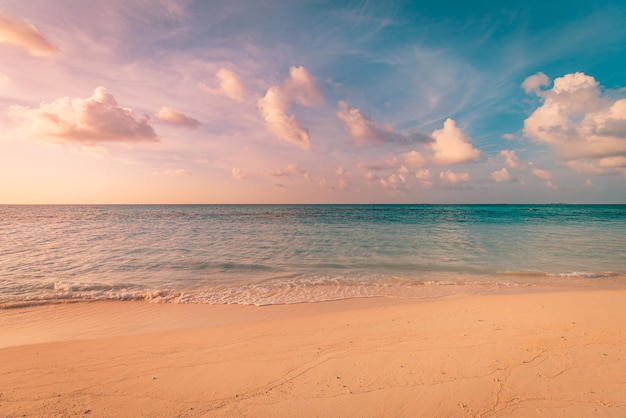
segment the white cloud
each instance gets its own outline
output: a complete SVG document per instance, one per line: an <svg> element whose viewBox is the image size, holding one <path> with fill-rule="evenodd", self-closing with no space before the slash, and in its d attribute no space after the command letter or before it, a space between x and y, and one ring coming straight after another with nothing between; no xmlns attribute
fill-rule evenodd
<svg viewBox="0 0 626 418"><path fill-rule="evenodd" d="M516 152L512 150L503 150L499 153L506 158L506 163L509 168L516 169L521 168L522 166L521 160L519 158L516 154Z"/></svg>
<svg viewBox="0 0 626 418"><path fill-rule="evenodd" d="M394 190L410 190L411 188L406 181L406 176L402 174L391 174L387 179L382 178L379 180L381 185L386 188Z"/></svg>
<svg viewBox="0 0 626 418"><path fill-rule="evenodd" d="M529 166L532 174L536 177L545 180L551 180L553 176L552 175L549 171L542 169L539 168L534 166L533 163L529 163Z"/></svg>
<svg viewBox="0 0 626 418"><path fill-rule="evenodd" d="M603 168L617 168L626 167L626 156L615 156L613 157L609 157L603 158L598 161L598 165Z"/></svg>
<svg viewBox="0 0 626 418"><path fill-rule="evenodd" d="M510 133L506 133L501 136L504 139L508 140L512 140L516 139L516 136L514 134Z"/></svg>
<svg viewBox="0 0 626 418"><path fill-rule="evenodd" d="M288 113L294 103L307 107L314 107L320 105L323 101L322 94L313 76L303 67L290 67L290 77L280 85L274 86L267 90L266 95L258 101L258 107L269 131L278 138L295 144L306 150L310 150L310 137L308 129L303 127L295 115L289 115Z"/></svg>
<svg viewBox="0 0 626 418"><path fill-rule="evenodd" d="M16 45L23 48L32 55L37 56L49 56L58 53L59 49L47 40L45 36L31 23L26 20L20 20L9 15L0 8L0 42Z"/></svg>
<svg viewBox="0 0 626 418"><path fill-rule="evenodd" d="M480 157L481 153L478 149L473 148L470 138L459 128L452 119L447 119L442 129L436 130L432 133L432 137L427 137L432 142L421 145L426 153L424 154L416 150L413 150L403 153L399 156L392 156L385 159L383 163L370 163L360 162L356 164L358 168L366 170L386 170L390 168L398 168L403 167L403 161L408 167L419 168L433 166L442 166L458 164L472 160ZM511 151L513 159L515 153Z"/></svg>
<svg viewBox="0 0 626 418"><path fill-rule="evenodd" d="M199 121L191 117L185 115L171 107L165 106L158 112L157 117L162 121L169 124L173 125L187 128L192 129L197 129L200 125Z"/></svg>
<svg viewBox="0 0 626 418"><path fill-rule="evenodd" d="M423 187L428 188L432 187L433 183L433 176L432 172L428 169L422 169L424 170L420 170L415 173L415 177Z"/></svg>
<svg viewBox="0 0 626 418"><path fill-rule="evenodd" d="M581 173L600 175L620 174L626 175L626 165L622 166L607 166L606 160L596 160L592 161L586 160L577 160L573 161L568 161L567 166Z"/></svg>
<svg viewBox="0 0 626 418"><path fill-rule="evenodd" d="M395 131L391 125L380 125L373 121L370 117L363 115L360 109L356 108L352 108L344 101L339 101L339 109L336 115L344 124L349 133L356 141L357 145L373 144L378 145L389 143L432 142L432 139L425 135L419 134L405 135Z"/></svg>
<svg viewBox="0 0 626 418"><path fill-rule="evenodd" d="M502 168L502 169L495 171L491 173L491 178L495 181L500 183L501 182L510 182L514 180L514 179L506 167Z"/></svg>
<svg viewBox="0 0 626 418"><path fill-rule="evenodd" d="M359 146L367 143L380 144L393 141L393 138L398 136L399 134L395 132L391 126L381 126L372 121L370 118L362 114L359 108L350 108L346 102L340 100L339 105L339 109L337 113L338 118L343 121L346 128L352 137L356 139Z"/></svg>
<svg viewBox="0 0 626 418"><path fill-rule="evenodd" d="M367 172L364 177L367 181L373 181L378 179L378 176L372 172Z"/></svg>
<svg viewBox="0 0 626 418"><path fill-rule="evenodd" d="M216 77L218 81L219 87L219 91L225 96L237 101L243 101L246 95L246 91L237 74L229 70L222 68L217 72Z"/></svg>
<svg viewBox="0 0 626 418"><path fill-rule="evenodd" d="M433 176L432 172L428 169L422 169L424 170L420 170L415 173L415 177L420 180L432 181Z"/></svg>
<svg viewBox="0 0 626 418"><path fill-rule="evenodd" d="M426 159L418 152L414 150L411 151L403 154L404 159L407 164L412 167L423 167L426 163Z"/></svg>
<svg viewBox="0 0 626 418"><path fill-rule="evenodd" d="M224 96L236 101L241 102L245 100L247 93L237 74L229 69L222 68L217 71L215 77L218 87L216 88L210 86L204 83L200 83L200 88L210 94Z"/></svg>
<svg viewBox="0 0 626 418"><path fill-rule="evenodd" d="M555 79L552 89L538 92L544 103L526 119L524 125L524 135L537 142L546 144L554 150L558 158L567 161L570 166L577 167L582 171L593 172L603 168L606 173L621 172L618 168L603 167L600 162L605 158L626 157L626 98L614 98L614 94L603 94L598 83L594 78L583 73L573 73Z"/></svg>
<svg viewBox="0 0 626 418"><path fill-rule="evenodd" d="M460 163L475 159L481 155L480 151L474 148L471 143L471 139L463 133L461 129L457 127L454 120L448 118L444 123L443 128L439 130L435 130L431 135L436 142L429 144L429 148L435 152L431 160L437 165L451 165Z"/></svg>
<svg viewBox="0 0 626 418"><path fill-rule="evenodd" d="M468 172L455 172L451 170L448 170L444 172L440 172L439 179L447 183L453 184L464 183L469 182L470 176Z"/></svg>
<svg viewBox="0 0 626 418"><path fill-rule="evenodd" d="M546 74L539 72L535 74L526 78L521 86L527 94L533 92L538 93L541 87L547 86L550 84L550 80Z"/></svg>
<svg viewBox="0 0 626 418"><path fill-rule="evenodd" d="M42 103L39 108L33 109L21 106L11 106L9 110L10 117L25 133L47 139L55 139L63 141L72 141L93 144L100 142L122 142L159 141L147 115L137 116L132 109L121 108L112 94L108 93L104 87L97 87L92 96L86 99L74 98L61 98L49 103Z"/></svg>
<svg viewBox="0 0 626 418"><path fill-rule="evenodd" d="M238 180L245 180L248 176L248 174L238 168L232 168L231 175L232 173L232 177Z"/></svg>
<svg viewBox="0 0 626 418"><path fill-rule="evenodd" d="M286 168L284 169L266 170L262 172L267 176L274 177L283 177L302 176L307 180L311 180L310 174L304 169L295 164L288 164Z"/></svg>

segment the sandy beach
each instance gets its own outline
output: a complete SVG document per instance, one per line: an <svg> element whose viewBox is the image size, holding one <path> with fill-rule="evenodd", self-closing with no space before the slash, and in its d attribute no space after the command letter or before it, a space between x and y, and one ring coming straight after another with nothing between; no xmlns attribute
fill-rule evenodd
<svg viewBox="0 0 626 418"><path fill-rule="evenodd" d="M624 416L626 412L626 290L597 290L506 295L452 296L438 299L410 300L377 298L266 307L156 304L141 302L94 302L0 310L0 417L80 416L103 417L247 416L444 417Z"/></svg>

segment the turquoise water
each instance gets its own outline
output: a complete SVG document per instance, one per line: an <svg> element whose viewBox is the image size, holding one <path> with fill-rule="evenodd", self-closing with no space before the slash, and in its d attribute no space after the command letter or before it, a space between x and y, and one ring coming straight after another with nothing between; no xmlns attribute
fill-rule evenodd
<svg viewBox="0 0 626 418"><path fill-rule="evenodd" d="M479 292L507 289L565 287L626 287L626 205L179 205L79 206L0 206L0 307L85 299L148 300L156 302L274 304L320 301L353 297L431 297L460 292Z"/></svg>

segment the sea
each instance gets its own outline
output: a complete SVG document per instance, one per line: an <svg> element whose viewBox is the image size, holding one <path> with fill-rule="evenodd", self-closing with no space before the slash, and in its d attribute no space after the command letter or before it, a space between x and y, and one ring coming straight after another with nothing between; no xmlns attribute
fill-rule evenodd
<svg viewBox="0 0 626 418"><path fill-rule="evenodd" d="M626 205L530 205L0 205L0 308L99 300L143 300L155 303L246 304L259 305L305 303L362 297L430 298L469 293L545 291L557 289L626 288Z"/></svg>

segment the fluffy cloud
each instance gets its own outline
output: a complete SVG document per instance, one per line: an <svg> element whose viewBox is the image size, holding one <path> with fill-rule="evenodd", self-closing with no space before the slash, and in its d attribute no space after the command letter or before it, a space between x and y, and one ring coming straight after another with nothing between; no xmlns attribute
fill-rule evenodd
<svg viewBox="0 0 626 418"><path fill-rule="evenodd" d="M546 185L551 188L555 188L551 182L553 175L551 172L537 167L533 161L525 162L520 159L513 150L501 150L500 155L505 158L506 166L499 170L492 172L490 175L493 180L497 182L513 182L518 181L518 177L512 173L530 173L533 176L546 181Z"/></svg>
<svg viewBox="0 0 626 418"><path fill-rule="evenodd" d="M457 127L454 120L448 118L444 123L443 128L432 133L432 138L436 141L428 146L434 153L432 160L436 165L451 165L461 163L480 157L480 151L474 148L471 143L471 139L463 133L461 129Z"/></svg>
<svg viewBox="0 0 626 418"><path fill-rule="evenodd" d="M427 181L431 181L433 177L433 176L432 172L428 169L422 169L424 170L420 170L415 173L415 177L419 180Z"/></svg>
<svg viewBox="0 0 626 418"><path fill-rule="evenodd" d="M416 144L426 151L426 155L416 150L412 150L402 154L401 158L411 167L422 167L428 165L442 166L463 163L480 157L481 152L473 147L470 139L461 129L457 127L455 121L449 118L444 123L442 129L436 130L429 136L422 134L403 135L397 132L389 125L381 126L362 114L358 108L350 108L346 102L340 100L337 115L344 124L351 136L357 140L357 145L362 145L370 143L380 145L390 143ZM393 165L387 161L386 167L399 164L397 157ZM378 169L370 166L363 166L359 168ZM384 165L379 168L386 168Z"/></svg>
<svg viewBox="0 0 626 418"><path fill-rule="evenodd" d="M552 89L536 92L543 102L524 122L524 135L537 142L546 144L553 149L559 158L568 161L569 165L582 171L593 172L602 171L606 173L626 171L626 165L618 165L611 167L602 166L601 162L607 158L626 157L626 99L622 98L615 99L613 95L603 94L598 83L594 78L583 73L573 73L555 79Z"/></svg>
<svg viewBox="0 0 626 418"><path fill-rule="evenodd" d="M370 181L374 181L378 179L378 176L372 172L367 172L364 177L365 180Z"/></svg>
<svg viewBox="0 0 626 418"><path fill-rule="evenodd" d="M426 159L418 152L414 150L411 151L403 154L404 159L409 166L414 167L421 167L425 165L426 163Z"/></svg>
<svg viewBox="0 0 626 418"><path fill-rule="evenodd" d="M415 177L421 185L425 188L431 188L433 184L433 176L432 172L428 169L422 169L424 170L420 170L415 173Z"/></svg>
<svg viewBox="0 0 626 418"><path fill-rule="evenodd" d="M529 166L532 174L536 177L545 180L551 180L553 176L552 175L549 171L542 169L539 168L534 166L533 163L529 163Z"/></svg>
<svg viewBox="0 0 626 418"><path fill-rule="evenodd" d="M245 101L247 94L246 90L237 74L229 69L222 68L216 73L215 78L217 82L217 88L211 86L204 83L200 83L200 88L211 95L224 96L236 101L241 102Z"/></svg>
<svg viewBox="0 0 626 418"><path fill-rule="evenodd" d="M391 125L380 125L376 123L370 118L362 114L360 109L356 108L350 108L348 104L344 101L339 101L339 109L336 115L344 124L349 133L356 141L357 145L373 144L380 145L387 143L429 142L433 140L425 135L420 134L404 135L395 131Z"/></svg>
<svg viewBox="0 0 626 418"><path fill-rule="evenodd" d="M452 184L464 183L469 182L470 178L469 173L465 172L455 172L451 170L449 170L440 173L439 178L444 182Z"/></svg>
<svg viewBox="0 0 626 418"><path fill-rule="evenodd" d="M386 178L382 178L379 180L381 185L386 188L394 190L410 190L411 188L407 183L407 179L405 174L393 174Z"/></svg>
<svg viewBox="0 0 626 418"><path fill-rule="evenodd" d="M274 86L267 90L266 95L258 101L258 107L269 131L278 138L295 144L306 150L310 149L310 137L308 129L303 126L295 115L289 115L288 113L294 103L307 107L314 107L320 105L323 101L322 94L314 78L305 68L301 67L290 67L290 76L280 85Z"/></svg>
<svg viewBox="0 0 626 418"><path fill-rule="evenodd" d="M219 84L220 90L224 95L234 100L239 101L243 101L245 97L246 93L245 89L242 84L238 76L233 72L229 70L225 69L220 69L216 75Z"/></svg>
<svg viewBox="0 0 626 418"><path fill-rule="evenodd" d="M401 168L405 163L408 167L417 168L452 165L469 161L480 157L481 152L473 147L471 143L471 139L458 128L453 119L447 119L444 123L443 128L432 133L432 137L428 136L430 143L420 144L423 152L413 150L403 153L399 156L392 156L385 159L383 163L369 163L361 162L357 163L357 167L364 170L386 170L390 168ZM517 158L512 150L505 153L510 153L508 158L513 161Z"/></svg>
<svg viewBox="0 0 626 418"><path fill-rule="evenodd" d="M524 81L521 86L525 91L527 93L538 92L541 87L547 86L550 84L550 80L543 72L538 72L537 74L527 77Z"/></svg>
<svg viewBox="0 0 626 418"><path fill-rule="evenodd" d="M506 163L509 168L516 169L521 168L522 166L521 160L519 158L516 154L516 152L512 150L503 150L499 153L506 158Z"/></svg>
<svg viewBox="0 0 626 418"><path fill-rule="evenodd" d="M231 175L232 173L232 177L238 180L245 180L248 176L248 174L238 168L232 168Z"/></svg>
<svg viewBox="0 0 626 418"><path fill-rule="evenodd" d="M510 182L514 180L514 179L506 167L503 168L497 171L495 171L491 173L491 177L494 181L499 182Z"/></svg>
<svg viewBox="0 0 626 418"><path fill-rule="evenodd" d="M310 175L307 170L304 169L295 164L290 164L284 169L268 170L264 171L264 174L271 177L291 177L295 175L304 177L305 179L310 180Z"/></svg>
<svg viewBox="0 0 626 418"><path fill-rule="evenodd" d="M348 104L344 101L339 101L339 109L337 113L337 117L344 122L346 128L352 137L356 139L359 146L367 143L380 144L388 142L393 142L402 136L395 132L390 125L382 126L378 125L369 118L361 113L360 109L354 108L350 108Z"/></svg>
<svg viewBox="0 0 626 418"><path fill-rule="evenodd" d="M10 117L28 134L48 139L56 139L62 141L73 141L88 144L94 144L100 142L122 142L159 141L147 115L137 116L131 109L119 107L117 102L113 95L107 92L104 87L97 87L92 96L86 99L74 98L61 98L49 103L42 103L40 107L32 109L20 106L11 106L9 110Z"/></svg>
<svg viewBox="0 0 626 418"><path fill-rule="evenodd" d="M33 25L29 21L13 18L0 8L0 42L8 43L22 47L34 56L49 56L58 53L59 49L47 40L43 34Z"/></svg>
<svg viewBox="0 0 626 418"><path fill-rule="evenodd" d="M158 112L157 117L162 121L166 123L174 125L191 129L197 129L200 125L199 121L195 119L185 115L171 107L165 106Z"/></svg>

